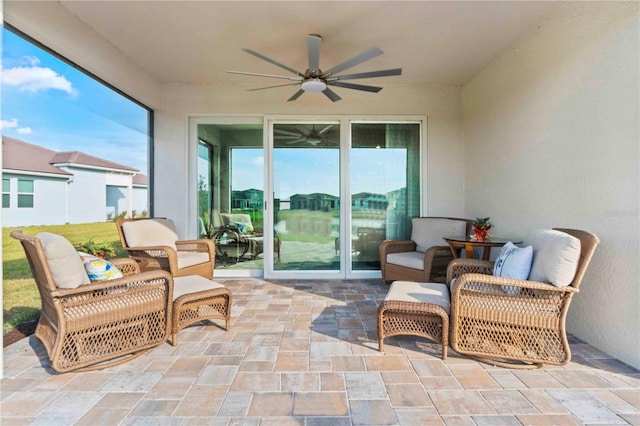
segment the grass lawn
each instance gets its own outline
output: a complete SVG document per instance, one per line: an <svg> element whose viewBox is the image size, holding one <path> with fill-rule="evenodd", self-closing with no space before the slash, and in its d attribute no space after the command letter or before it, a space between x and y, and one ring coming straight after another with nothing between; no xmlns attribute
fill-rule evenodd
<svg viewBox="0 0 640 426"><path fill-rule="evenodd" d="M3 335L14 328L17 324L38 316L40 309L40 297L36 286L31 274L30 268L23 249L18 241L10 237L10 232L16 229L22 229L25 234L32 235L45 231L54 233L64 236L73 244L83 243L92 240L96 242L107 242L112 244L118 252L118 256L127 257L126 251L122 250L116 226L112 221L95 223L68 225L46 226L36 226L13 228L3 228L2 238L3 246L2 256L3 266Z"/></svg>

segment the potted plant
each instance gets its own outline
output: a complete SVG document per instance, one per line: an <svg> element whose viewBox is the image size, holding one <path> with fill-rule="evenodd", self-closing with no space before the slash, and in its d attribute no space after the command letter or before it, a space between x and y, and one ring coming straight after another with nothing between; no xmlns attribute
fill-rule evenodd
<svg viewBox="0 0 640 426"><path fill-rule="evenodd" d="M77 250L82 252L96 256L104 259L108 257L114 257L117 253L115 249L111 243L105 242L95 242L91 239L86 242L77 244L75 246Z"/></svg>
<svg viewBox="0 0 640 426"><path fill-rule="evenodd" d="M488 231L492 228L492 224L490 222L490 218L488 217L483 218L477 217L473 223L473 228L475 235L475 237L478 242L482 242L488 238Z"/></svg>

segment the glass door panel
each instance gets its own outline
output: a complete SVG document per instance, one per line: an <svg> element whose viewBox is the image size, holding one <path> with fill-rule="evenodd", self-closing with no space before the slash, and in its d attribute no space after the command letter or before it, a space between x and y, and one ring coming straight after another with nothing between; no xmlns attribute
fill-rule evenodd
<svg viewBox="0 0 640 426"><path fill-rule="evenodd" d="M340 125L335 122L298 123L274 123L273 128L272 174L273 180L273 207L272 211L274 228L274 271L340 271L339 249L340 221Z"/></svg>
<svg viewBox="0 0 640 426"><path fill-rule="evenodd" d="M264 267L263 201L264 189L263 144L262 124L198 124L198 133L200 141L198 148L198 206L200 233L213 240L216 246L216 270L257 270L261 272Z"/></svg>
<svg viewBox="0 0 640 426"><path fill-rule="evenodd" d="M350 164L349 171L350 176L349 189L351 196L351 271L380 270L378 247L384 239L409 239L411 230L411 218L420 215L420 139L421 131L419 123L351 123L351 147L349 155Z"/></svg>

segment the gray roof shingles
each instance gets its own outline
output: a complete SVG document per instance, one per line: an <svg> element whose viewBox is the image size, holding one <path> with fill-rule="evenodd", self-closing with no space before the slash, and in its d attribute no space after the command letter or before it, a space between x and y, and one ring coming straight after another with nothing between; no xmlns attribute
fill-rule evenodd
<svg viewBox="0 0 640 426"><path fill-rule="evenodd" d="M3 159L2 164L2 169L16 170L29 172L44 173L66 176L73 175L55 166L57 164L70 164L115 169L132 172L138 172L138 170L133 168L109 161L87 154L77 151L59 152L6 136L2 136Z"/></svg>

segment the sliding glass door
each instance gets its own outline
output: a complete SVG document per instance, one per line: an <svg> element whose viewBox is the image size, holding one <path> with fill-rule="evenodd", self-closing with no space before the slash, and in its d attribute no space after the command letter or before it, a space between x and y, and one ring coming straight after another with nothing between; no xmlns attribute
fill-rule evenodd
<svg viewBox="0 0 640 426"><path fill-rule="evenodd" d="M273 265L274 271L340 271L339 246L340 212L340 123L319 121L310 123L277 123L273 125L272 175L273 188L272 213L275 234L274 246L278 248Z"/></svg>
<svg viewBox="0 0 640 426"><path fill-rule="evenodd" d="M410 219L420 215L420 153L421 127L419 123L391 123L353 122L351 126L351 145L349 157L349 191L351 199L350 217L351 227L351 256L350 261L351 271L380 270L380 261L378 251L379 244L386 239L409 239L411 229Z"/></svg>
<svg viewBox="0 0 640 426"><path fill-rule="evenodd" d="M216 276L264 276L270 278L372 278L380 276L379 244L386 239L409 239L411 230L411 218L421 216L421 145L425 119L389 120L359 120L342 117L329 118L268 118L234 118L202 120L194 126L197 136L197 198L197 227L199 236L212 239L216 246Z"/></svg>

